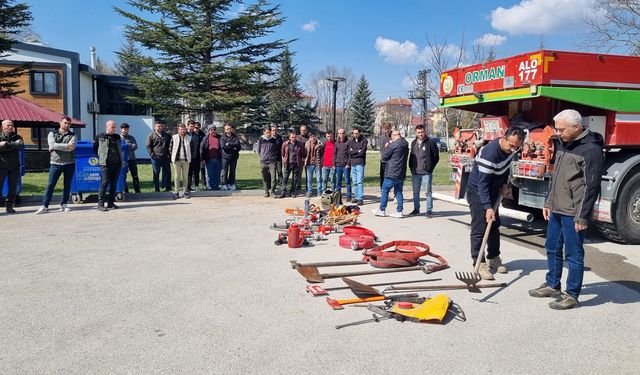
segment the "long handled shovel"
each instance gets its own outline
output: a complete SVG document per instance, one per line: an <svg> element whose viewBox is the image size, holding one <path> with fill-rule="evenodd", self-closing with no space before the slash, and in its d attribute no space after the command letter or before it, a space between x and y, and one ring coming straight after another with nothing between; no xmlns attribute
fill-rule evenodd
<svg viewBox="0 0 640 375"><path fill-rule="evenodd" d="M456 278L466 284L468 291L476 293L481 293L481 291L476 284L482 280L479 271L480 265L484 259L485 255L485 251L491 229L495 219L490 219L487 223L479 253L475 263L473 272L455 272ZM500 195L493 207L495 213L497 216L497 212L502 200L502 195Z"/></svg>
<svg viewBox="0 0 640 375"><path fill-rule="evenodd" d="M341 261L327 262L305 263L298 263L297 260L290 260L291 266L294 270L301 267L327 267L338 266L353 265L368 264L368 262L360 260L361 261Z"/></svg>
<svg viewBox="0 0 640 375"><path fill-rule="evenodd" d="M325 279L337 278L355 276L390 273L413 271L421 270L426 273L431 273L431 272L428 266L417 266L398 268L377 270L363 271L339 273L328 273L320 274L316 266L310 266L308 267L298 267L297 270L309 283L323 283Z"/></svg>

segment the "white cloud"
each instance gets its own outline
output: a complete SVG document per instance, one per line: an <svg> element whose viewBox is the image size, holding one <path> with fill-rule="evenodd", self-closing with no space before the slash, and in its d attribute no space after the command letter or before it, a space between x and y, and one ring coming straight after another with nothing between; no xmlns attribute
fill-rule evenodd
<svg viewBox="0 0 640 375"><path fill-rule="evenodd" d="M490 33L487 33L482 36L478 38L474 41L474 44L485 47L491 47L498 46L502 44L506 41L507 37Z"/></svg>
<svg viewBox="0 0 640 375"><path fill-rule="evenodd" d="M519 3L509 8L498 7L491 12L491 24L494 29L513 35L539 34L570 34L579 31L585 27L584 17L590 13L595 0L523 0Z"/></svg>
<svg viewBox="0 0 640 375"><path fill-rule="evenodd" d="M377 37L375 43L375 47L379 54L384 57L384 61L394 64L411 64L420 63L425 61L425 51L419 51L417 45L410 41L406 40L402 42L382 37Z"/></svg>
<svg viewBox="0 0 640 375"><path fill-rule="evenodd" d="M304 24L301 28L305 31L312 32L316 30L319 25L319 22L314 20Z"/></svg>

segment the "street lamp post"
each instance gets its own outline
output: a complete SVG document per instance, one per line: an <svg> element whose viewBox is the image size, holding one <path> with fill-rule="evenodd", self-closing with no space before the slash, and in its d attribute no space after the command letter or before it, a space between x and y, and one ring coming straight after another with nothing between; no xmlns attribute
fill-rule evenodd
<svg viewBox="0 0 640 375"><path fill-rule="evenodd" d="M332 122L333 128L333 133L335 138L336 132L336 105L337 95L338 83L342 81L345 81L345 78L335 76L337 77L327 77L324 79L333 83L333 108L332 106L333 118Z"/></svg>

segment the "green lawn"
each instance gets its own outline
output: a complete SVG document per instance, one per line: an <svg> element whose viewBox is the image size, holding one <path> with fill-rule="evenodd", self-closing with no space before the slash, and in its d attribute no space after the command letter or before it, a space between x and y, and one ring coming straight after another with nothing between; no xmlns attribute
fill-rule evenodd
<svg viewBox="0 0 640 375"><path fill-rule="evenodd" d="M236 180L236 186L240 189L261 189L262 185L257 154L242 153L238 163ZM31 172L22 177L22 196L37 195L42 195L48 179L48 173L44 172ZM379 153L367 153L367 165L365 169L365 186L379 186ZM452 183L449 179L450 169L448 166L448 153L441 153L439 162L434 172L434 185L448 185ZM144 193L153 191L152 173L150 164L143 164L139 166L139 175L141 183L141 189ZM62 177L56 188L56 193L61 193L62 185ZM410 174L407 180L410 181Z"/></svg>

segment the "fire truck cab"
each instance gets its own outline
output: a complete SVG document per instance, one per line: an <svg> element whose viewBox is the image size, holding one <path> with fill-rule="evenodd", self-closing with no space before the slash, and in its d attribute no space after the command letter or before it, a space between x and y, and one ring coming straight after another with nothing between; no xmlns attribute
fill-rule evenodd
<svg viewBox="0 0 640 375"><path fill-rule="evenodd" d="M440 79L440 105L444 108L452 108L481 113L479 127L472 129L455 129L454 134L455 142L449 162L455 174L457 199L464 197L466 181L477 150L485 143L500 136L509 126L520 126L527 135L523 146L511 167L511 195L503 201L506 207L524 210L541 209L547 194L554 161L554 148L552 140L555 136L553 118L560 111L571 108L581 112L584 126L603 135L605 162L601 185L601 194L594 208L593 220L602 234L613 241L640 244L640 57L541 50L489 62L443 72Z"/></svg>

